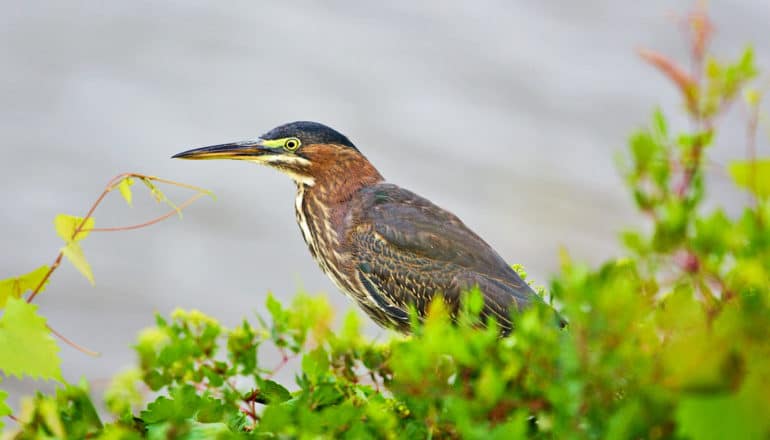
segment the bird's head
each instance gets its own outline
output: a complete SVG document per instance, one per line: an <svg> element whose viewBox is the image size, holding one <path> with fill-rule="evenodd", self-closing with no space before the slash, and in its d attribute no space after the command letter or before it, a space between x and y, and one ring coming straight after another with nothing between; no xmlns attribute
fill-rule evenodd
<svg viewBox="0 0 770 440"><path fill-rule="evenodd" d="M270 166L288 175L299 184L313 185L317 179L346 168L353 169L362 169L355 166L356 162L367 164L375 174L376 171L346 136L331 128L316 122L298 121L279 126L254 139L193 149L176 154L173 158L197 160L212 159L230 159L250 161Z"/></svg>

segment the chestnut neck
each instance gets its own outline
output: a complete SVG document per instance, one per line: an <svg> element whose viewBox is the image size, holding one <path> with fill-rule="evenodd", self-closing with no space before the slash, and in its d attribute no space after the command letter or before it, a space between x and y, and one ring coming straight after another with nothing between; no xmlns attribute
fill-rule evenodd
<svg viewBox="0 0 770 440"><path fill-rule="evenodd" d="M383 181L384 179L374 166L358 151L346 148L342 149L336 146L322 145L317 145L305 153L312 164L311 168L314 181L313 186L304 186L305 195L316 198L328 204L335 204L344 203L350 200L354 193L363 188Z"/></svg>

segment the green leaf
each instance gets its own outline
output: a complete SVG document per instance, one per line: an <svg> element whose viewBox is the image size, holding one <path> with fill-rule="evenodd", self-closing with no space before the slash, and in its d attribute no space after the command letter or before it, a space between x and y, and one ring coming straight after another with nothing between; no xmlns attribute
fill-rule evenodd
<svg viewBox="0 0 770 440"><path fill-rule="evenodd" d="M170 384L172 380L168 375L164 375L156 370L149 370L143 377L144 383L153 391L157 391L165 386Z"/></svg>
<svg viewBox="0 0 770 440"><path fill-rule="evenodd" d="M191 440L227 439L239 439L244 438L231 433L226 423L191 423L190 432L183 438ZM166 439L170 437L162 437Z"/></svg>
<svg viewBox="0 0 770 440"><path fill-rule="evenodd" d="M58 406L56 401L52 399L46 399L38 402L38 414L42 419L46 428L51 431L58 438L65 438L66 436L65 430L58 410Z"/></svg>
<svg viewBox="0 0 770 440"><path fill-rule="evenodd" d="M753 439L764 438L761 425L765 423L758 414L754 415L754 408L744 399L739 396L716 396L707 395L703 396L684 398L676 410L677 431L681 437L699 440L735 438L736 439Z"/></svg>
<svg viewBox="0 0 770 440"><path fill-rule="evenodd" d="M661 139L666 139L668 136L668 129L667 122L663 113L659 107L653 112L653 125L656 135Z"/></svg>
<svg viewBox="0 0 770 440"><path fill-rule="evenodd" d="M27 376L35 378L62 380L60 365L61 361L58 355L59 348L46 325L46 319L37 313L37 305L15 298L9 298L4 314L0 319L0 369L7 375L14 375L18 377Z"/></svg>
<svg viewBox="0 0 770 440"><path fill-rule="evenodd" d="M6 401L8 396L8 394L6 391L0 390L0 433L2 431L4 424L5 417L12 414L12 410Z"/></svg>
<svg viewBox="0 0 770 440"><path fill-rule="evenodd" d="M149 404L148 405L146 410L142 411L141 416L144 423L152 424L176 418L176 407L173 400L161 395L154 401ZM192 415L191 412L188 417Z"/></svg>
<svg viewBox="0 0 770 440"><path fill-rule="evenodd" d="M257 382L261 396L265 397L268 403L281 403L287 401L291 398L290 392L284 387L278 383L268 379L262 379L258 377Z"/></svg>
<svg viewBox="0 0 770 440"><path fill-rule="evenodd" d="M761 159L753 161L733 161L728 166L728 170L733 180L736 185L747 190L756 196L764 199L770 196L770 159Z"/></svg>
<svg viewBox="0 0 770 440"><path fill-rule="evenodd" d="M361 339L361 324L359 316L354 310L349 310L345 315L343 322L342 330L338 334L338 339L345 342L344 343L352 345Z"/></svg>
<svg viewBox="0 0 770 440"><path fill-rule="evenodd" d="M698 147L703 148L711 146L713 144L714 136L714 130L708 130L689 134L680 134L677 138L677 144L684 152L690 152L693 148ZM691 160L690 156L686 156L684 160Z"/></svg>
<svg viewBox="0 0 770 440"><path fill-rule="evenodd" d="M90 217L83 223L83 218L64 214L60 214L55 217L54 224L58 235L67 243L75 241L79 241L85 238L89 234L89 230L93 228L95 223L94 218ZM82 223L83 225L80 231L78 229Z"/></svg>
<svg viewBox="0 0 770 440"><path fill-rule="evenodd" d="M649 132L645 130L640 130L640 131L633 133L629 140L630 150L636 170L640 172L647 170L651 161L657 156L662 149Z"/></svg>
<svg viewBox="0 0 770 440"><path fill-rule="evenodd" d="M18 298L27 291L31 291L38 287L50 269L46 264L33 271L18 277L0 280L0 310L4 307L8 298L11 297ZM40 290L42 292L48 283L47 280Z"/></svg>
<svg viewBox="0 0 770 440"><path fill-rule="evenodd" d="M522 264L516 264L511 265L512 269L517 272L517 274L523 279L521 280L526 280L528 276L528 274L526 270Z"/></svg>
<svg viewBox="0 0 770 440"><path fill-rule="evenodd" d="M118 183L118 188L122 196L125 200L129 206L132 206L132 192L130 187L134 184L134 180L130 177L126 177Z"/></svg>
<svg viewBox="0 0 770 440"><path fill-rule="evenodd" d="M103 425L96 409L90 397L88 386L83 378L78 385L68 384L62 388L57 389L56 394L56 399L60 420L64 422L64 426L67 432L67 438L90 438L92 433L103 428Z"/></svg>
<svg viewBox="0 0 770 440"><path fill-rule="evenodd" d="M284 325L288 318L288 313L284 310L282 304L271 294L273 293L268 293L266 300L266 307L270 313L274 321L278 324Z"/></svg>
<svg viewBox="0 0 770 440"><path fill-rule="evenodd" d="M302 363L302 370L309 379L314 382L319 378L328 373L330 365L328 355L323 346L319 346L303 356Z"/></svg>
<svg viewBox="0 0 770 440"><path fill-rule="evenodd" d="M191 418L200 408L204 400L196 394L195 389L192 385L184 385L177 388L173 388L170 393L172 398L161 396L153 402L148 405L146 410L141 412L141 417L146 424L157 423L172 420L182 420Z"/></svg>
<svg viewBox="0 0 770 440"><path fill-rule="evenodd" d="M227 408L224 405L222 401L208 396L201 399L197 413L195 415L195 419L199 422L210 424L210 423L223 422L225 418Z"/></svg>
<svg viewBox="0 0 770 440"><path fill-rule="evenodd" d="M496 366L487 365L481 369L481 375L477 384L477 398L486 405L490 405L496 402L502 395L505 391L505 381L503 380Z"/></svg>
<svg viewBox="0 0 770 440"><path fill-rule="evenodd" d="M339 386L329 383L321 383L313 388L309 396L311 409L320 408L340 402L340 400L344 398L344 394Z"/></svg>
<svg viewBox="0 0 770 440"><path fill-rule="evenodd" d="M478 316L481 312L484 306L484 298L482 293L478 286L475 286L467 292L467 296L465 298L467 310L468 314L469 313L474 317ZM526 272L524 272L524 276L522 278L526 277Z"/></svg>
<svg viewBox="0 0 770 440"><path fill-rule="evenodd" d="M202 423L214 423L223 421L225 418L226 409L220 400L214 399L210 397L206 397L202 402L197 414L195 414L195 419Z"/></svg>
<svg viewBox="0 0 770 440"><path fill-rule="evenodd" d="M91 268L83 253L82 249L76 241L72 241L60 250L66 258L71 262L78 271L79 271L84 275L93 286L95 282Z"/></svg>
<svg viewBox="0 0 770 440"><path fill-rule="evenodd" d="M694 248L702 252L711 254L715 256L721 255L735 242L731 221L723 210L719 209L708 216L702 216L696 220L695 227L695 235L692 240Z"/></svg>
<svg viewBox="0 0 770 440"><path fill-rule="evenodd" d="M207 365L203 365L200 370L207 379L212 386L217 387L221 386L224 382L225 378L220 374L214 371Z"/></svg>
<svg viewBox="0 0 770 440"><path fill-rule="evenodd" d="M142 394L136 385L141 381L141 372L135 368L130 368L119 373L113 377L110 384L104 394L105 405L111 413L117 416L121 416L125 414L131 414L132 408L137 406L143 402Z"/></svg>

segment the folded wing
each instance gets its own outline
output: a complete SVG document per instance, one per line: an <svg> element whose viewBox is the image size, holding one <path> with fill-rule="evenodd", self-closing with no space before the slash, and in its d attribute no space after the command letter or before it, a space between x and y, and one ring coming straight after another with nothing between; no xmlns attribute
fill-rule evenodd
<svg viewBox="0 0 770 440"><path fill-rule="evenodd" d="M484 294L485 304L481 314L486 317L494 316L505 328L510 328L509 310L518 310L539 298L532 290L489 245L467 227L455 216L414 193L390 184L380 184L362 190L355 198L350 219L357 225L348 237L359 277L374 302L387 312L393 322L408 322L407 308L413 303L421 317L425 313L428 305L435 294L440 293L450 305L458 305L461 293L477 285Z"/></svg>

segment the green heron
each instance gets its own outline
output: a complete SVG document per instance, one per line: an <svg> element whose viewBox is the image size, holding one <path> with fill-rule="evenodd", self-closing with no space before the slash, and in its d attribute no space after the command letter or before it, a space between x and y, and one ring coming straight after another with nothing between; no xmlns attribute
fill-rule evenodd
<svg viewBox="0 0 770 440"><path fill-rule="evenodd" d="M296 217L303 237L313 257L340 290L349 296L378 324L404 332L410 331L409 306L413 306L420 317L424 316L433 297L438 293L456 310L462 294L477 285L483 295L482 318L495 317L505 334L512 328L510 313L541 299L495 251L456 216L414 193L386 181L378 171L346 136L320 123L299 121L282 125L255 139L194 149L172 156L184 159L232 159L250 161L276 168L293 179L297 188L295 203Z"/></svg>

